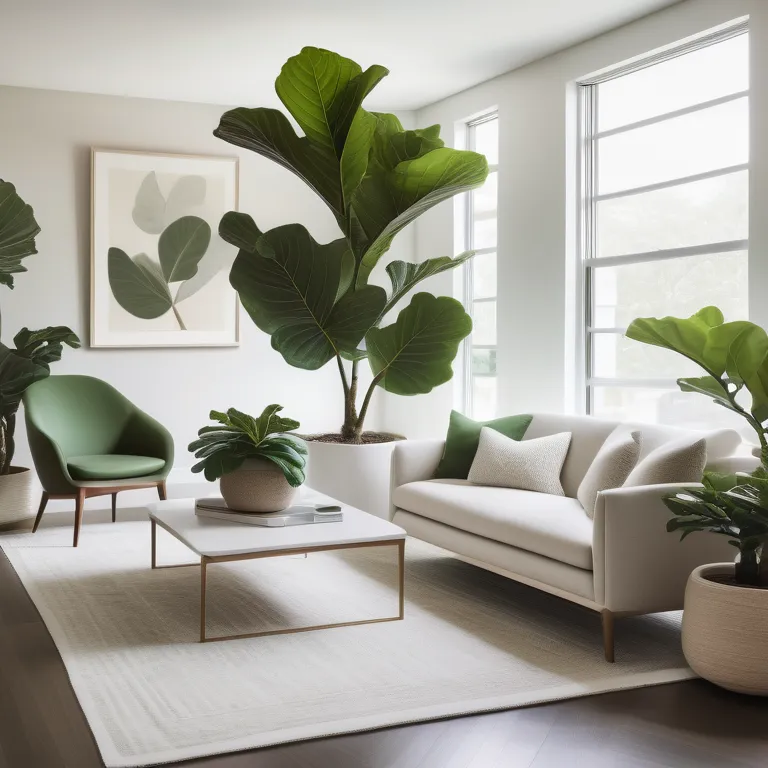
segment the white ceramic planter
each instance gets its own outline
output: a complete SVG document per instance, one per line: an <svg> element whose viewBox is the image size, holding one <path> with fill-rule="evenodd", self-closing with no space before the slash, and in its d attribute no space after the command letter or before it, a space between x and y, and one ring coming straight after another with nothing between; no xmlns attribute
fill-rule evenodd
<svg viewBox="0 0 768 768"><path fill-rule="evenodd" d="M682 635L684 655L692 669L702 677L722 687L733 691L768 697L768 590L733 586L708 580L707 576L720 575L734 575L734 565L729 563L702 565L692 572L686 587Z"/></svg>
<svg viewBox="0 0 768 768"><path fill-rule="evenodd" d="M222 496L230 508L238 511L267 513L280 511L290 506L298 490L288 483L282 471L271 461L259 459L246 459L240 468L221 477L219 482Z"/></svg>
<svg viewBox="0 0 768 768"><path fill-rule="evenodd" d="M21 521L36 515L36 508L40 500L39 489L34 472L27 468L21 467L11 467L10 474L0 476L0 525Z"/></svg>
<svg viewBox="0 0 768 768"><path fill-rule="evenodd" d="M390 493L391 455L396 442L360 445L349 445L311 441L307 442L309 452L307 485L311 488L352 506L385 519L390 519Z"/></svg>

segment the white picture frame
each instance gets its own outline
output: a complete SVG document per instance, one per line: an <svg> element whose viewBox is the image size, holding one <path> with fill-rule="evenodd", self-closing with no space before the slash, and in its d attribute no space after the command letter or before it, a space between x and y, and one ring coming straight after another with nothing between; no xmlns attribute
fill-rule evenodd
<svg viewBox="0 0 768 768"><path fill-rule="evenodd" d="M238 250L218 237L218 225L223 214L238 207L238 158L155 153L92 148L91 185L91 299L90 345L96 348L237 346L239 342L239 301L229 282L229 270Z"/></svg>

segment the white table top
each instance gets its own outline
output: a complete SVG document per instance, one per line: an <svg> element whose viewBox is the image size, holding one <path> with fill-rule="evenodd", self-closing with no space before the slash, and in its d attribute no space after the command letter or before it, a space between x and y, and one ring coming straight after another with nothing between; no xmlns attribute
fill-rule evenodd
<svg viewBox="0 0 768 768"><path fill-rule="evenodd" d="M405 538L407 532L392 523L342 503L343 520L339 522L280 527L263 527L198 516L195 513L195 498L157 502L148 506L149 517L200 556L214 557L347 544L354 544L379 541L397 541ZM339 503L310 491L302 494L300 503L324 502Z"/></svg>

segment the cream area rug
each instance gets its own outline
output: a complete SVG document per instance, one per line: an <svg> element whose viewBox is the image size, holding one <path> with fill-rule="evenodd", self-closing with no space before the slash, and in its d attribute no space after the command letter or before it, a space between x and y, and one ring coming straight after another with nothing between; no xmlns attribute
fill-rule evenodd
<svg viewBox="0 0 768 768"><path fill-rule="evenodd" d="M150 570L150 524L143 510L121 510L118 523L107 522L107 512L87 512L78 549L71 548L71 514L50 514L36 534L18 533L0 537L1 545L41 614L61 654L73 686L107 766L141 766L444 717L509 708L615 690L670 682L693 677L681 654L677 613L617 621L617 664L603 661L599 615L464 563L437 548L410 538L406 544L406 620L207 644L198 643L200 574L198 567ZM397 615L396 547L364 549L209 566L208 631L224 634ZM158 564L191 561L191 553L162 529L158 529Z"/></svg>

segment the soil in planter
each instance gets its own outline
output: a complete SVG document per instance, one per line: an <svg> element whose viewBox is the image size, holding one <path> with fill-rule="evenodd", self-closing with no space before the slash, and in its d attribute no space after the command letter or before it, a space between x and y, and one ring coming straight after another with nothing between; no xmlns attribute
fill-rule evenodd
<svg viewBox="0 0 768 768"><path fill-rule="evenodd" d="M361 434L361 443L354 443L344 439L340 433L330 433L307 435L302 435L303 439L308 441L351 445L360 444L380 444L407 439L404 436L392 433L368 431Z"/></svg>
<svg viewBox="0 0 768 768"><path fill-rule="evenodd" d="M704 576L703 578L708 581L732 587L745 589L768 590L768 585L760 585L744 584L737 582L734 576L724 575L713 575L711 576Z"/></svg>

